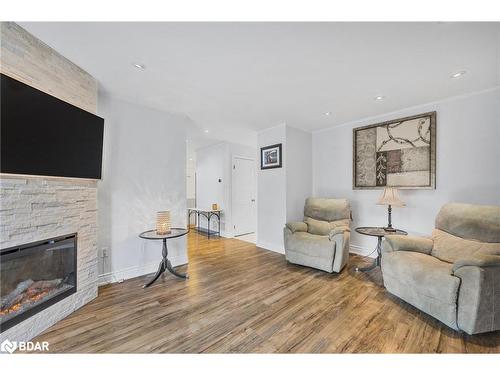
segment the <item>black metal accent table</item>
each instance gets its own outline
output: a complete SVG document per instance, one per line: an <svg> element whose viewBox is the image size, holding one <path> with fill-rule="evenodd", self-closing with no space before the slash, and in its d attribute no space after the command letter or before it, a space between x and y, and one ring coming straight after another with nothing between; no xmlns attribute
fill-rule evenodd
<svg viewBox="0 0 500 375"><path fill-rule="evenodd" d="M201 233L206 233L209 240L211 235L216 235L220 238L220 221L222 210L211 210L195 208L188 208L188 225L189 225L191 217L193 213L197 215L197 225L196 230ZM210 221L213 216L217 217L218 225L218 230L217 232L210 230ZM207 218L207 229L201 228L199 219L201 215Z"/></svg>
<svg viewBox="0 0 500 375"><path fill-rule="evenodd" d="M377 256L372 265L365 267L361 268L356 266L355 270L363 272L372 270L373 269L381 264L381 251L382 239L387 235L405 235L409 234L405 231L397 229L388 232L385 228L381 227L359 227L355 229L357 233L364 235L377 237L377 245L376 249L377 253Z"/></svg>
<svg viewBox="0 0 500 375"><path fill-rule="evenodd" d="M168 256L167 239L171 239L180 237L185 236L188 232L188 230L183 228L171 228L171 232L167 234L161 235L156 233L156 230L149 230L141 233L138 237L149 240L162 240L163 244L162 249L162 259L159 265L159 267L156 273L151 280L146 283L142 288L146 288L151 285L167 270L174 275L181 278L187 279L189 275L176 272L173 268L170 262L167 257Z"/></svg>

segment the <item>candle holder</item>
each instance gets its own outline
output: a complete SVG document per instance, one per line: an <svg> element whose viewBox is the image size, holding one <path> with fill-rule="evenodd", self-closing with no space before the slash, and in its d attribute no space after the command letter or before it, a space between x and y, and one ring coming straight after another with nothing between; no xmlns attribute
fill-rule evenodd
<svg viewBox="0 0 500 375"><path fill-rule="evenodd" d="M171 233L170 212L171 211L159 211L158 213L157 211L156 229L156 233L159 235L163 235Z"/></svg>

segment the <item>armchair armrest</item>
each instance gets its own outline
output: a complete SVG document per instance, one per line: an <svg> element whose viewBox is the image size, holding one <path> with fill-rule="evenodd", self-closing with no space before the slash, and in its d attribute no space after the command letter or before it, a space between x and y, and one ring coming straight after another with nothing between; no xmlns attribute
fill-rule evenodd
<svg viewBox="0 0 500 375"><path fill-rule="evenodd" d="M461 280L457 304L458 311L457 318L457 324L459 328L469 334L473 334L498 330L500 329L500 297L498 293L498 275L500 271L500 254L479 253L456 261L453 266L452 273Z"/></svg>
<svg viewBox="0 0 500 375"><path fill-rule="evenodd" d="M409 251L418 252L426 254L430 254L432 250L433 246L433 240L428 238L414 236L392 235L387 235L386 234L383 249L384 247L384 251Z"/></svg>
<svg viewBox="0 0 500 375"><path fill-rule="evenodd" d="M286 223L286 226L292 233L297 232L307 232L308 228L307 224L304 222L288 222L290 223Z"/></svg>
<svg viewBox="0 0 500 375"><path fill-rule="evenodd" d="M345 265L347 264L349 256L350 232L350 227L342 225L334 228L330 231L329 236L330 243L334 244L335 253L334 254L333 270L336 272L340 272Z"/></svg>
<svg viewBox="0 0 500 375"><path fill-rule="evenodd" d="M458 269L463 267L470 266L474 266L483 268L488 267L500 267L500 255L486 254L475 254L470 257L458 260L454 264L452 269L454 274Z"/></svg>
<svg viewBox="0 0 500 375"><path fill-rule="evenodd" d="M338 226L331 230L329 234L329 239L332 240L333 240L334 236L339 234L343 234L342 235L346 232L350 232L350 228L346 226Z"/></svg>

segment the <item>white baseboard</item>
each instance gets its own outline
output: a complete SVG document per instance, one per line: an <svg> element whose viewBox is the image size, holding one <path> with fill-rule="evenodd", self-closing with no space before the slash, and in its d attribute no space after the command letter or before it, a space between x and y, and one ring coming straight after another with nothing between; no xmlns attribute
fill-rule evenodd
<svg viewBox="0 0 500 375"><path fill-rule="evenodd" d="M376 258L376 252L373 252L374 249L362 247L357 245L350 245L350 253L351 253L363 256L367 256L372 258ZM284 249L283 246L277 244L267 243L269 242L258 241L256 245L257 247L282 254L286 254Z"/></svg>
<svg viewBox="0 0 500 375"><path fill-rule="evenodd" d="M226 232L225 230L221 230L220 232L220 236L226 238L233 238L234 236L232 232ZM208 235L205 233L201 232L197 232L195 228L191 228L191 230L193 230L197 233L201 235L206 237ZM217 229L210 229L213 231L217 232ZM210 234L211 238L217 236Z"/></svg>
<svg viewBox="0 0 500 375"><path fill-rule="evenodd" d="M234 236L233 234L225 231L221 231L220 236L226 238L233 238Z"/></svg>
<svg viewBox="0 0 500 375"><path fill-rule="evenodd" d="M154 273L158 267L158 261L157 261L146 264L134 266L102 274L98 276L98 285L102 285L119 282L136 277ZM376 258L376 253L372 249L350 244L350 253L356 254L364 256L368 256L372 258ZM255 245L260 248L281 254L285 254L284 248L280 245L260 241ZM170 259L174 267L187 264L184 260L176 259ZM221 231L221 236L225 237L223 233Z"/></svg>
<svg viewBox="0 0 500 375"><path fill-rule="evenodd" d="M99 286L112 283L120 282L129 279L153 273L158 269L159 261L149 263L130 267L102 274L98 276L98 284ZM177 259L170 259L173 266L174 267L187 264L187 262Z"/></svg>
<svg viewBox="0 0 500 375"><path fill-rule="evenodd" d="M260 241L257 241L257 242L256 246L263 249L275 252L282 254L286 254L285 253L283 245L274 244Z"/></svg>
<svg viewBox="0 0 500 375"><path fill-rule="evenodd" d="M376 258L377 255L374 249L363 247L356 245L352 245L351 243L349 252L355 254L363 256L372 258Z"/></svg>

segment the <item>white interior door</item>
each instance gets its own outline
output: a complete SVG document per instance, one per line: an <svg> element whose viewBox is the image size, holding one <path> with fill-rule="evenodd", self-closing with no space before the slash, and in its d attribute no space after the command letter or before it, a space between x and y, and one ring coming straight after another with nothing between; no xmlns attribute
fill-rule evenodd
<svg viewBox="0 0 500 375"><path fill-rule="evenodd" d="M233 217L234 235L236 236L255 232L256 228L256 179L255 160L238 157L233 157L232 184L232 205Z"/></svg>

